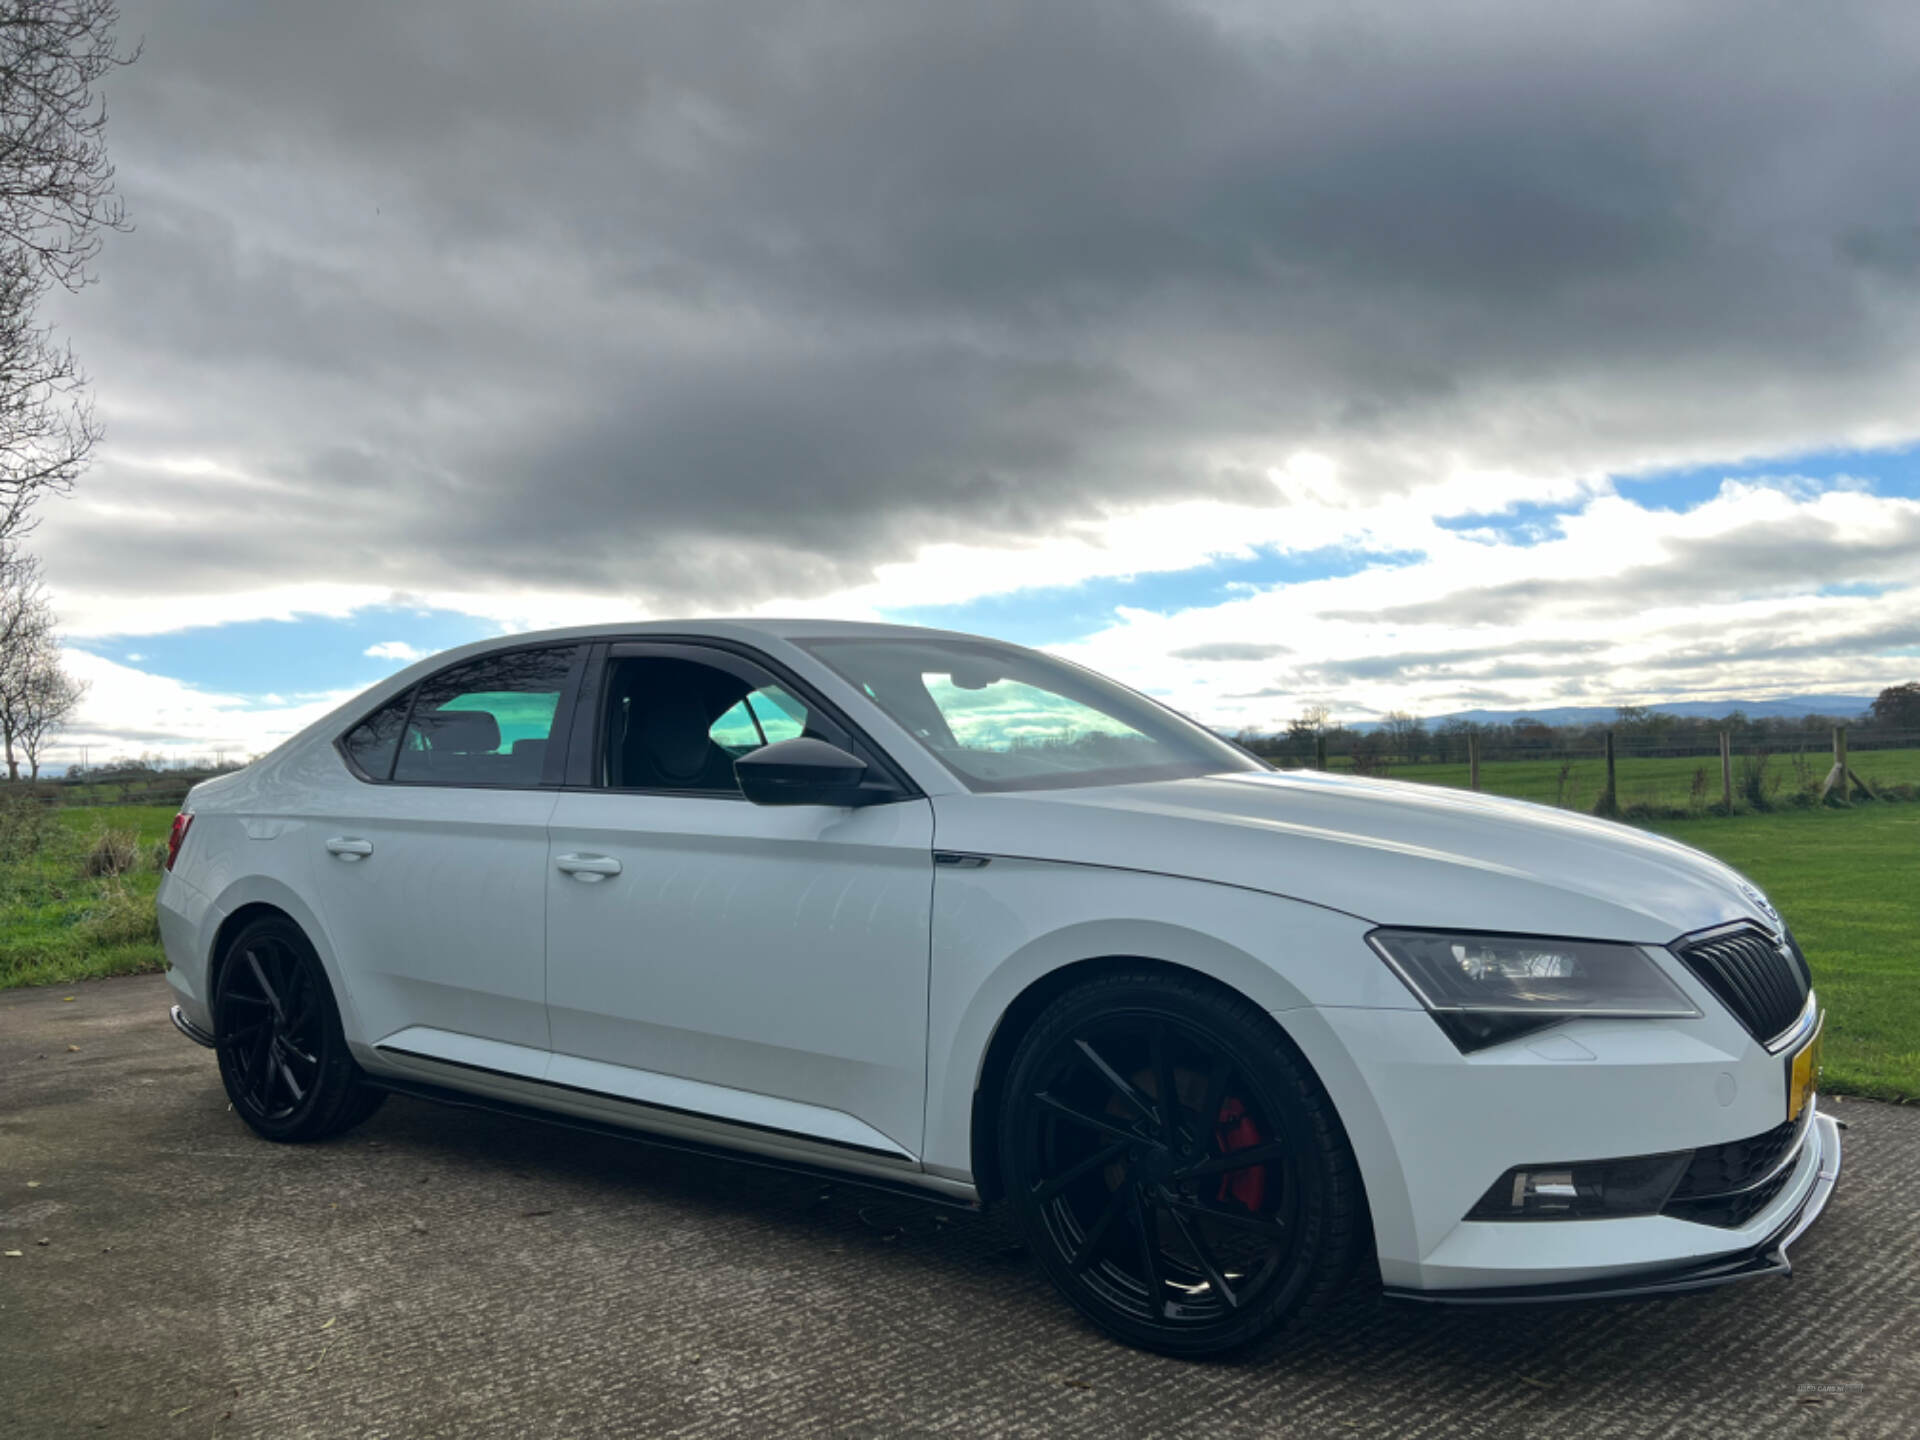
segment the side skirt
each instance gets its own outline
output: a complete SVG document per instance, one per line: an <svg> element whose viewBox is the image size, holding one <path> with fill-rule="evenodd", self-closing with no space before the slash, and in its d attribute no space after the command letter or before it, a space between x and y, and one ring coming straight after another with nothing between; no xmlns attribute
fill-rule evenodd
<svg viewBox="0 0 1920 1440"><path fill-rule="evenodd" d="M682 1117L617 1096L574 1090L520 1077L463 1067L516 1086L550 1091L563 1108L386 1073L367 1073L366 1082L391 1092L641 1144L868 1188L954 1208L980 1211L979 1193L971 1185L907 1169L899 1162L869 1155L851 1147L829 1149L797 1137L790 1139L705 1117L684 1121L714 1138L666 1130ZM427 1057L404 1057L428 1065L446 1064ZM397 1059L405 1052L383 1051ZM802 1149L825 1153L803 1154Z"/></svg>

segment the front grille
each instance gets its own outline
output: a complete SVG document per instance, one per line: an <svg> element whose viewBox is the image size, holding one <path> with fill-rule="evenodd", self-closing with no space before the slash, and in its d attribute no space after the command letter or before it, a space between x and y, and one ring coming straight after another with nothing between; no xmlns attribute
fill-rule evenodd
<svg viewBox="0 0 1920 1440"><path fill-rule="evenodd" d="M1757 1039L1766 1042L1790 1027L1802 1012L1810 987L1805 964L1773 936L1755 926L1716 933L1675 946L1675 953Z"/></svg>

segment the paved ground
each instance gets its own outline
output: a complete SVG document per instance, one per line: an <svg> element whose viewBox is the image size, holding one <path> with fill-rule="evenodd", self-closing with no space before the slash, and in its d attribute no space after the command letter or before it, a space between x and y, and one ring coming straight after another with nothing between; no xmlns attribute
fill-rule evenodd
<svg viewBox="0 0 1920 1440"><path fill-rule="evenodd" d="M0 1249L24 1252L0 1261L0 1435L551 1436L847 1434L1556 1436L1912 1435L1920 1425L1920 1111L1847 1102L1847 1173L1826 1218L1796 1249L1797 1276L1677 1300L1547 1312L1450 1312L1357 1298L1314 1334L1247 1361L1188 1365L1119 1349L1079 1324L997 1223L761 1170L401 1099L344 1141L303 1149L259 1143L227 1111L211 1056L171 1031L158 977L0 994Z"/></svg>

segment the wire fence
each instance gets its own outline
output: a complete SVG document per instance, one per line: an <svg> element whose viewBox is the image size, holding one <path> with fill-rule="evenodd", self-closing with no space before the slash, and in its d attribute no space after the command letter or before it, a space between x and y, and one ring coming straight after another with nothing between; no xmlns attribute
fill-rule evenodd
<svg viewBox="0 0 1920 1440"><path fill-rule="evenodd" d="M1281 768L1317 768L1467 788L1579 810L1660 818L1711 812L1760 811L1867 798L1920 799L1920 731L1833 729L1819 731L1743 730L1685 732L1680 735L1631 735L1602 729L1575 735L1543 735L1537 740L1468 733L1296 735L1241 742Z"/></svg>
<svg viewBox="0 0 1920 1440"><path fill-rule="evenodd" d="M1268 760L1298 769L1325 762L1326 768L1350 767L1356 762L1392 768L1469 763L1476 749L1482 765L1518 762L1550 763L1604 758L1610 735L1616 759L1718 759L1723 734L1733 757L1829 754L1835 741L1832 729L1801 731L1749 730L1688 732L1680 735L1638 735L1602 729L1571 737L1559 735L1532 740L1463 732L1429 732L1415 739L1380 731L1364 734L1337 732L1323 737L1295 736L1242 737L1240 743ZM1861 730L1845 727L1849 753L1920 750L1920 730Z"/></svg>

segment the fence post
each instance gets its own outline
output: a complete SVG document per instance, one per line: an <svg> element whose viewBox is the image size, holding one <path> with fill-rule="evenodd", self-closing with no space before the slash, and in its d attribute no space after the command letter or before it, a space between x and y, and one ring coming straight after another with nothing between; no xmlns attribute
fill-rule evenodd
<svg viewBox="0 0 1920 1440"><path fill-rule="evenodd" d="M1732 777L1730 733L1723 730L1719 735L1723 790L1723 809L1726 814L1732 815Z"/></svg>
<svg viewBox="0 0 1920 1440"><path fill-rule="evenodd" d="M1618 813L1616 777L1615 738L1613 730L1609 729L1604 734L1605 775L1604 788L1594 807L1594 813L1601 815L1613 815Z"/></svg>
<svg viewBox="0 0 1920 1440"><path fill-rule="evenodd" d="M1323 772L1327 770L1327 757L1326 740L1324 735L1315 735L1315 763L1316 769Z"/></svg>
<svg viewBox="0 0 1920 1440"><path fill-rule="evenodd" d="M1479 791L1481 787L1480 778L1480 764L1479 739L1477 734L1469 732L1467 740L1470 780L1470 790Z"/></svg>
<svg viewBox="0 0 1920 1440"><path fill-rule="evenodd" d="M1834 763L1820 790L1820 799L1824 802L1837 784L1839 788L1839 804L1851 804L1853 790L1857 788L1869 798L1874 798L1872 790L1849 768L1847 744L1847 726L1836 726L1833 730L1833 749Z"/></svg>

